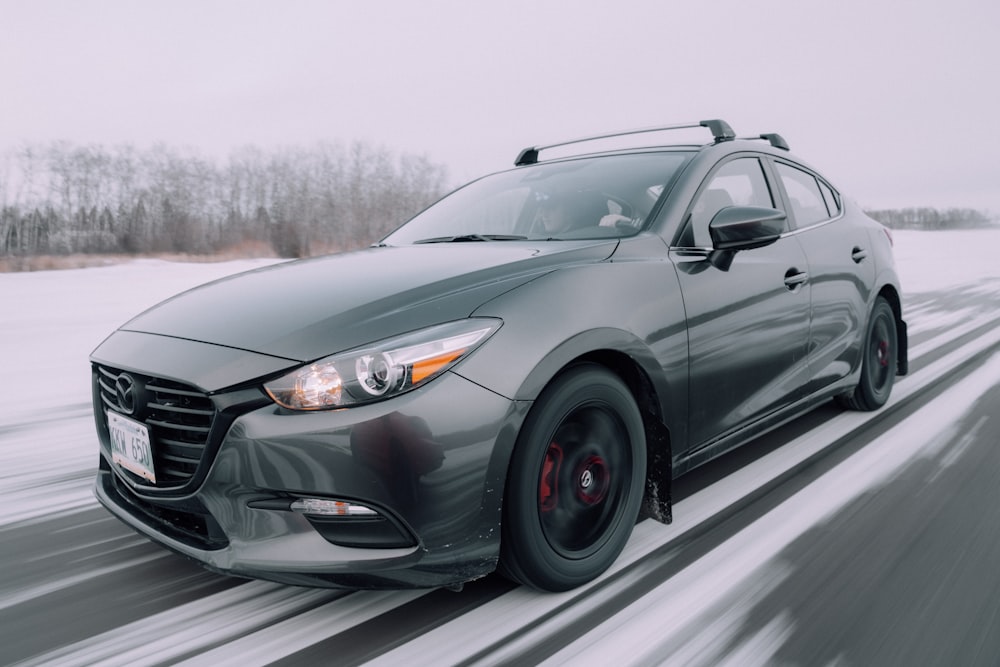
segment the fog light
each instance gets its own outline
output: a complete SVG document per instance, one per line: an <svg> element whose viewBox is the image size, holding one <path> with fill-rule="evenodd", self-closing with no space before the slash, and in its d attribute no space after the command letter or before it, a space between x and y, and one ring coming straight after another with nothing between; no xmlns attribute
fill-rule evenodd
<svg viewBox="0 0 1000 667"><path fill-rule="evenodd" d="M290 506L291 510L305 514L328 517L369 517L378 516L378 512L364 505L337 500L309 498L295 500Z"/></svg>

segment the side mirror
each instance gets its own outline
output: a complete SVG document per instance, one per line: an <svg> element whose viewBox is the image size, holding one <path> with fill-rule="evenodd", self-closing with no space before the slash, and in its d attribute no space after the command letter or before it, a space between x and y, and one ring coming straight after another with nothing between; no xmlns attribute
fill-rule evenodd
<svg viewBox="0 0 1000 667"><path fill-rule="evenodd" d="M786 214L776 209L763 207L741 206L730 206L722 209L715 215L709 224L709 230L713 243L713 248L718 251L732 251L745 250L762 247L775 242L786 229Z"/></svg>

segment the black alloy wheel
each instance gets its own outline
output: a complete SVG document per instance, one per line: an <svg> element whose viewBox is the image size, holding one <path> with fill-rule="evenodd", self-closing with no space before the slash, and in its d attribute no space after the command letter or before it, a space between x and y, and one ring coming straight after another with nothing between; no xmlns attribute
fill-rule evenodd
<svg viewBox="0 0 1000 667"><path fill-rule="evenodd" d="M501 571L508 577L539 590L562 591L582 585L603 573L622 552L638 515L644 485L646 458L644 429L641 416L629 389L617 376L597 364L583 364L571 368L544 390L527 418L512 456L505 497L501 550Z"/></svg>
<svg viewBox="0 0 1000 667"><path fill-rule="evenodd" d="M840 404L853 410L872 411L882 407L889 399L896 375L898 350L897 333L894 313L888 302L882 297L878 297L869 320L865 341L862 350L862 368L859 383L851 393L840 397Z"/></svg>

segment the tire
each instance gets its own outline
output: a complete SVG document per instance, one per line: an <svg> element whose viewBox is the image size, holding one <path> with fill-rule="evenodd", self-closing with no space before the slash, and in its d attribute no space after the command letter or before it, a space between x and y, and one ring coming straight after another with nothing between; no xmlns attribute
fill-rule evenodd
<svg viewBox="0 0 1000 667"><path fill-rule="evenodd" d="M503 512L500 571L510 579L539 590L556 592L570 589L591 581L605 571L621 553L636 522L644 488L646 453L643 421L630 391L618 377L597 364L577 365L558 377L542 392L526 419L513 452L506 487Z"/></svg>
<svg viewBox="0 0 1000 667"><path fill-rule="evenodd" d="M838 397L838 402L846 408L862 411L873 411L883 406L889 398L893 386L897 368L898 342L894 312L888 302L882 297L878 297L869 320L862 350L862 364L860 381L851 393Z"/></svg>

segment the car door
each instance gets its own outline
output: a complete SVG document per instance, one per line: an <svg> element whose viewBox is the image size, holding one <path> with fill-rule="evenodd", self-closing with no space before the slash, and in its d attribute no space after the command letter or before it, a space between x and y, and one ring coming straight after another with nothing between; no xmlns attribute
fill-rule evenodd
<svg viewBox="0 0 1000 667"><path fill-rule="evenodd" d="M774 161L774 170L795 229L794 234L806 253L810 280L811 311L808 361L811 379L806 387L806 392L816 391L848 375L860 359L861 333L866 325L868 303L875 276L874 259L867 230L845 216L839 196L825 181L801 167L785 161Z"/></svg>
<svg viewBox="0 0 1000 667"><path fill-rule="evenodd" d="M795 401L807 379L806 355L809 330L809 287L805 254L794 236L784 236L768 246L737 252L727 270L717 268L708 258L712 244L708 224L719 209L732 205L773 207L775 203L760 160L756 157L740 156L717 165L701 187L689 210L679 246L670 250L677 269L686 313L689 339L689 438L685 452L676 452L682 458L709 447L717 440Z"/></svg>

